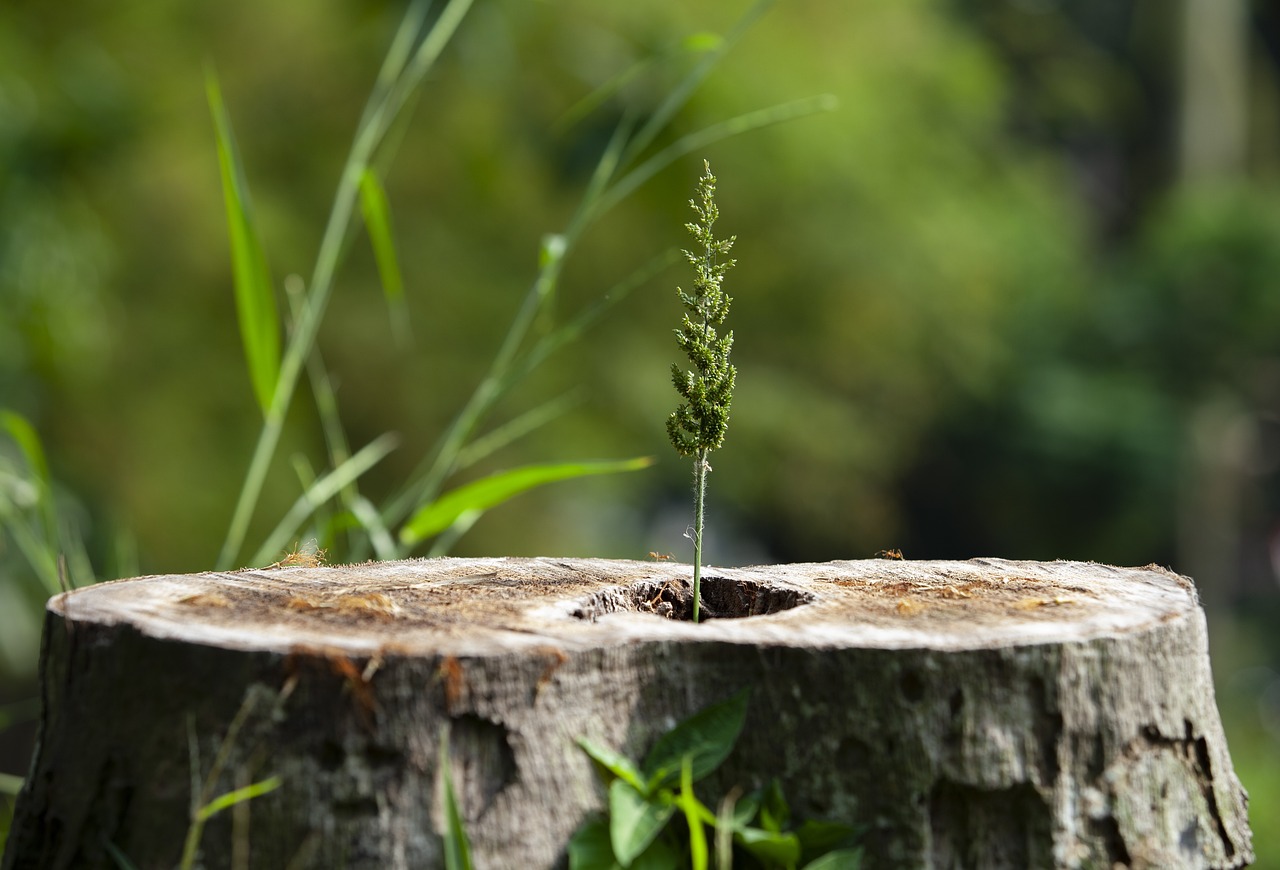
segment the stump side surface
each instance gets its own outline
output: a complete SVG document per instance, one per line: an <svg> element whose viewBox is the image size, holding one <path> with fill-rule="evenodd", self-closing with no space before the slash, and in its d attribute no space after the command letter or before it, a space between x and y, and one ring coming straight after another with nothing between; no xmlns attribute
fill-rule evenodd
<svg viewBox="0 0 1280 870"><path fill-rule="evenodd" d="M567 839L606 799L579 737L639 760L676 721L743 688L751 691L747 720L733 755L697 789L705 801L779 780L798 817L860 825L869 868L1033 867L1238 868L1253 859L1245 793L1235 777L1213 697L1204 617L1191 581L1157 568L1116 568L1083 563L865 561L706 570L705 610L723 616L697 626L674 618L689 601L689 567L677 564L565 559L442 559L141 578L82 589L51 601L42 653L43 709L38 753L22 794L3 867L112 868L108 842L143 868L174 866L188 821L192 775L211 776L215 758L225 758L211 795L275 774L284 786L239 808L211 820L200 846L204 867L328 867L412 870L442 868L441 739L448 735L451 766L478 867L563 868Z"/></svg>

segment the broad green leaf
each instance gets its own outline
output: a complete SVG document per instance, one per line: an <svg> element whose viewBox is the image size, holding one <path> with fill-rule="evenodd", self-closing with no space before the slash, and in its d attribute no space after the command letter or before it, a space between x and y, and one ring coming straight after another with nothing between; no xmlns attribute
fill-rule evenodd
<svg viewBox="0 0 1280 870"><path fill-rule="evenodd" d="M694 794L693 787L691 756L685 756L682 762L680 779L681 789L677 799L679 805L684 813L689 828L689 841L692 870L707 870L708 862L708 851L704 827L699 812L700 806Z"/></svg>
<svg viewBox="0 0 1280 870"><path fill-rule="evenodd" d="M526 491L552 482L586 476L637 470L650 466L654 460L649 457L641 457L628 460L529 465L497 473L454 489L419 509L400 531L401 543L412 546L446 529L461 515L469 511L490 509Z"/></svg>
<svg viewBox="0 0 1280 870"><path fill-rule="evenodd" d="M361 207L392 322L394 333L398 340L407 340L407 310L404 304L404 287L392 230L390 208L384 187L372 167L366 167L361 175L360 182Z"/></svg>
<svg viewBox="0 0 1280 870"><path fill-rule="evenodd" d="M626 782L642 794L647 795L639 769L628 758L613 750L595 743L581 736L577 741L580 747L594 760L614 776Z"/></svg>
<svg viewBox="0 0 1280 870"><path fill-rule="evenodd" d="M266 415L272 403L280 371L280 348L279 317L266 257L254 222L248 187L236 148L230 122L215 74L210 69L206 75L206 90L215 128L217 150L228 223L236 302L241 335L253 389L262 412Z"/></svg>
<svg viewBox="0 0 1280 870"><path fill-rule="evenodd" d="M281 781L279 777L273 776L269 778L223 794L201 807L197 813L197 821L202 823L218 813L235 805L269 793L280 787Z"/></svg>
<svg viewBox="0 0 1280 870"><path fill-rule="evenodd" d="M764 790L759 812L761 825L764 829L774 832L780 832L788 826L790 819L790 809L783 794L778 781L774 778Z"/></svg>
<svg viewBox="0 0 1280 870"><path fill-rule="evenodd" d="M616 860L611 846L608 820L601 817L596 817L585 823L575 832L568 845L569 870L620 870L620 866Z"/></svg>
<svg viewBox="0 0 1280 870"><path fill-rule="evenodd" d="M805 865L801 870L858 870L862 864L862 849L843 849L827 853Z"/></svg>
<svg viewBox="0 0 1280 870"><path fill-rule="evenodd" d="M858 829L843 823L815 820L806 820L794 831L800 841L804 856L808 858L814 858L839 848L852 846Z"/></svg>
<svg viewBox="0 0 1280 870"><path fill-rule="evenodd" d="M755 791L740 799L734 807L733 818L733 825L735 829L748 826L758 811L760 804L760 791Z"/></svg>
<svg viewBox="0 0 1280 870"><path fill-rule="evenodd" d="M661 737L647 755L641 768L652 789L678 782L682 760L686 755L691 758L692 778L695 782L715 770L731 752L744 724L750 689L743 689L726 700L705 708L682 722Z"/></svg>
<svg viewBox="0 0 1280 870"><path fill-rule="evenodd" d="M735 831L734 840L763 863L792 867L800 860L802 852L799 840L796 834L771 831L759 828L747 827Z"/></svg>
<svg viewBox="0 0 1280 870"><path fill-rule="evenodd" d="M0 794L16 795L20 791L23 784L23 778L15 775L0 773Z"/></svg>
<svg viewBox="0 0 1280 870"><path fill-rule="evenodd" d="M661 837L654 840L632 863L629 870L669 870L680 865L680 856L676 849L668 843L666 839Z"/></svg>
<svg viewBox="0 0 1280 870"><path fill-rule="evenodd" d="M625 868L630 868L634 862L656 838L675 811L675 806L667 800L662 800L663 795L652 795L647 798L622 779L616 779L609 787L610 840L617 860Z"/></svg>
<svg viewBox="0 0 1280 870"><path fill-rule="evenodd" d="M446 870L473 870L469 842L453 785L451 767L449 758L448 735L447 731L442 734L439 753L440 761L439 771L446 821L446 826L443 835Z"/></svg>

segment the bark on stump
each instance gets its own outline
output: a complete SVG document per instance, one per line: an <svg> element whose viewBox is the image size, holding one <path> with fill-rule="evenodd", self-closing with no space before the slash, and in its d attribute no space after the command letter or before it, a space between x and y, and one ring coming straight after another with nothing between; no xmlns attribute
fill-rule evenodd
<svg viewBox="0 0 1280 870"><path fill-rule="evenodd" d="M1123 569L1083 563L858 561L707 570L703 585L705 624L688 623L690 568L672 563L541 559L443 559L144 578L96 586L57 597L49 605L42 660L44 710L38 750L19 805L3 868L113 867L108 842L142 869L175 866L187 835L192 796L218 768L209 796L276 774L283 787L212 818L200 840L203 866L423 868L442 867L437 773L441 732L449 730L453 774L479 869L563 866L567 839L604 795L578 736L638 758L673 723L745 686L753 686L745 729L729 762L697 789L711 806L734 785L750 789L777 777L798 816L858 823L870 867L1241 867L1253 859L1245 795L1233 771L1214 699L1203 616L1191 581L1157 568Z"/></svg>

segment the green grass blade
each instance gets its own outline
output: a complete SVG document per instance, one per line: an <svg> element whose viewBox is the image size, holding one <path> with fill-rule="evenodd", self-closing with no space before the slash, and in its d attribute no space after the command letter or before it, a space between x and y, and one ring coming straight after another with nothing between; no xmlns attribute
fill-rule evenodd
<svg viewBox="0 0 1280 870"><path fill-rule="evenodd" d="M722 800L718 808L715 824L714 841L716 864L716 870L732 870L733 858L733 836L736 801L741 792L736 786Z"/></svg>
<svg viewBox="0 0 1280 870"><path fill-rule="evenodd" d="M349 508L356 520L364 530L376 556L381 560L394 560L399 554L394 539L382 519L375 506L365 496L358 496L351 501Z"/></svg>
<svg viewBox="0 0 1280 870"><path fill-rule="evenodd" d="M349 444L341 422L335 388L319 348L313 347L306 361L306 367L314 401L329 456L330 467L338 468L351 457ZM284 284L292 318L291 326L296 326L310 304L302 280L294 274L285 279ZM359 495L356 485L352 483L341 491L343 503L349 508L353 500Z"/></svg>
<svg viewBox="0 0 1280 870"><path fill-rule="evenodd" d="M695 796L693 789L692 762L688 755L682 760L680 780L681 789L677 799L679 805L685 816L688 825L691 862L693 870L708 870L708 850L705 832L700 813L701 807Z"/></svg>
<svg viewBox="0 0 1280 870"><path fill-rule="evenodd" d="M453 784L449 752L448 733L446 729L441 736L439 755L440 760L439 771L440 786L446 822L443 834L445 863L447 870L473 870L469 841Z"/></svg>
<svg viewBox="0 0 1280 870"><path fill-rule="evenodd" d="M752 131L821 112L834 110L839 103L833 95L825 94L792 101L743 114L685 136L658 152L621 178L602 198L597 209L596 217L602 216L660 171L682 157L726 139Z"/></svg>
<svg viewBox="0 0 1280 870"><path fill-rule="evenodd" d="M371 161L386 132L452 36L471 4L471 0L450 0L412 52L429 3L419 0L406 11L356 132L334 198L312 274L308 302L287 345L280 364L279 383L258 438L216 565L227 570L234 564L241 549L276 450L304 361L309 357L319 331L355 206L360 176Z"/></svg>
<svg viewBox="0 0 1280 870"><path fill-rule="evenodd" d="M552 399L512 419L473 441L458 452L455 464L456 471L465 469L554 420L582 402L581 397L575 391Z"/></svg>
<svg viewBox="0 0 1280 870"><path fill-rule="evenodd" d="M724 40L719 34L704 32L689 35L671 48L643 57L621 72L614 75L576 102L559 117L552 127L553 134L560 135L577 124L595 111L623 89L629 83L660 62L668 61L682 53L703 53L717 49Z"/></svg>
<svg viewBox="0 0 1280 870"><path fill-rule="evenodd" d="M188 831L179 865L180 870L191 870L195 865L204 826L208 819L220 812L235 805L273 791L280 786L281 780L274 776L269 778L220 795L197 809L192 818Z"/></svg>
<svg viewBox="0 0 1280 870"><path fill-rule="evenodd" d="M717 65L724 56L742 37L765 11L772 6L775 0L758 0L734 25L731 29L684 78L667 96L628 145L622 159L623 165L629 164L642 153L666 127L674 116L686 103L696 89Z"/></svg>
<svg viewBox="0 0 1280 870"><path fill-rule="evenodd" d="M215 74L209 69L206 74L206 89L215 129L217 150L229 231L236 303L241 335L254 393L264 416L270 407L278 382L280 367L279 317L266 257L254 222L248 187L235 145L230 121Z"/></svg>
<svg viewBox="0 0 1280 870"><path fill-rule="evenodd" d="M531 489L557 481L586 476L637 470L651 466L654 460L648 456L626 460L529 465L497 473L457 488L419 509L399 533L402 544L413 546L446 529L465 512L487 510Z"/></svg>
<svg viewBox="0 0 1280 870"><path fill-rule="evenodd" d="M25 417L13 411L0 410L0 429L4 430L17 446L33 479L27 481L36 488L37 504L44 535L51 545L56 541L57 522L52 493L52 478L46 456L37 431Z"/></svg>
<svg viewBox="0 0 1280 870"><path fill-rule="evenodd" d="M577 339L612 308L628 297L633 290L648 283L651 279L675 263L684 259L682 252L674 247L654 257L602 294L599 299L563 324L540 338L511 368L501 383L498 395L505 395L521 380L530 374L549 357L563 346Z"/></svg>
<svg viewBox="0 0 1280 870"><path fill-rule="evenodd" d="M397 444L397 438L388 432L368 444L344 463L317 479L298 499L264 542L254 557L252 564L267 563L286 547L296 534L298 529L326 502L391 452Z"/></svg>
<svg viewBox="0 0 1280 870"><path fill-rule="evenodd" d="M50 487L51 478L49 468L38 434L28 420L18 413L7 410L0 410L0 426L17 445L31 471L35 475L37 484L47 491Z"/></svg>
<svg viewBox="0 0 1280 870"><path fill-rule="evenodd" d="M408 314L404 299L404 285L393 236L389 203L383 185L371 167L366 167L360 178L361 206L366 229L370 239L390 316L394 337L406 346L409 340Z"/></svg>
<svg viewBox="0 0 1280 870"><path fill-rule="evenodd" d="M197 820L202 823L222 811L245 801L253 799L271 792L280 787L281 781L279 777L273 776L266 779L223 794L206 804L198 810Z"/></svg>

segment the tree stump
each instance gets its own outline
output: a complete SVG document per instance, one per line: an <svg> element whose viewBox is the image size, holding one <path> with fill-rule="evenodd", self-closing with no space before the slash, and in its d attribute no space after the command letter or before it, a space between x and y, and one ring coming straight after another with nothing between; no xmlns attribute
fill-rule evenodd
<svg viewBox="0 0 1280 870"><path fill-rule="evenodd" d="M639 759L658 736L688 714L751 686L746 724L733 755L697 791L711 807L734 786L751 789L777 777L797 816L858 824L869 868L1241 867L1253 860L1245 794L1233 771L1214 698L1203 617L1192 582L1156 567L1125 569L1082 563L857 561L706 570L702 625L688 622L690 568L674 563L513 558L427 560L138 578L81 589L50 601L42 651L43 716L37 753L21 796L3 868L115 868L112 849L143 870L175 866L188 834L193 805L272 775L282 787L211 817L198 843L203 867L442 868L438 767L445 729L455 784L477 868L564 867L566 842L588 813L603 807L603 792L579 736Z"/></svg>

